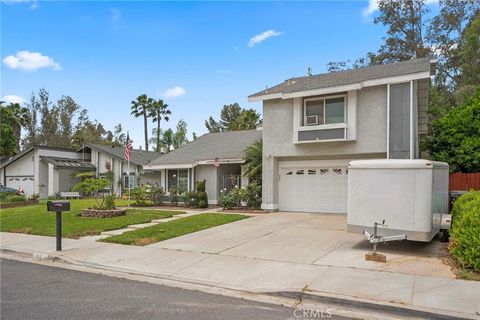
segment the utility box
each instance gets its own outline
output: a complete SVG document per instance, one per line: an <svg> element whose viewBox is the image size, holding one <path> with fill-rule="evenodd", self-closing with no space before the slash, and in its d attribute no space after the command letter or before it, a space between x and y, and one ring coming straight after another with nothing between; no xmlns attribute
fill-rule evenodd
<svg viewBox="0 0 480 320"><path fill-rule="evenodd" d="M350 162L348 168L347 230L354 233L373 232L374 223L380 223L385 220L385 226L378 225L378 233L383 236L392 236L405 235L406 240L429 242L442 229L449 229L451 217L448 213L448 189L449 167L447 163L419 159L415 160L401 160L385 159L383 160L362 160Z"/></svg>
<svg viewBox="0 0 480 320"><path fill-rule="evenodd" d="M50 211L55 212L70 211L70 202L68 201L47 201L47 210Z"/></svg>

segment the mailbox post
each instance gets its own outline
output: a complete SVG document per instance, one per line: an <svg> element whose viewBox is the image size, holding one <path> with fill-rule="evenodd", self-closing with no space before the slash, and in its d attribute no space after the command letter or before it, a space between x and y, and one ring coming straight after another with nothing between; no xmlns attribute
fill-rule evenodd
<svg viewBox="0 0 480 320"><path fill-rule="evenodd" d="M47 204L47 210L51 212L56 212L56 250L61 252L62 248L62 212L65 211L70 211L70 202L68 201L48 201Z"/></svg>

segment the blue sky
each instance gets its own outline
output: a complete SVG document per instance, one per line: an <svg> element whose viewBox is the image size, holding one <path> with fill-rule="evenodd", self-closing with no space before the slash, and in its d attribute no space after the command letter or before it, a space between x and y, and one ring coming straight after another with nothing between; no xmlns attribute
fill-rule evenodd
<svg viewBox="0 0 480 320"><path fill-rule="evenodd" d="M136 146L143 144L142 120L130 117L130 101L143 92L155 98L162 98L170 105L173 116L163 127L174 127L180 118L188 122L189 136L193 130L198 134L205 133L204 120L211 115L217 118L222 105L237 102L243 107L255 108L261 113L261 104L247 102L248 95L283 81L289 77L305 75L309 66L315 74L325 72L328 61L354 59L378 48L384 33L384 27L372 24L372 15L368 15L369 1L278 2L95 2L91 1L75 2L9 0L1 2L1 86L0 97L16 96L28 99L31 92L45 87L54 99L68 94L89 111L90 116L111 129L119 122L129 130ZM374 2L370 1L371 11L374 15Z"/></svg>

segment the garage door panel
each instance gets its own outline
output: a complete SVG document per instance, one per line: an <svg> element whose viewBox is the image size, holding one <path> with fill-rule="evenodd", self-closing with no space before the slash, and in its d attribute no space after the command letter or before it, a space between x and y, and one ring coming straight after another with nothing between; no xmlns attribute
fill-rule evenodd
<svg viewBox="0 0 480 320"><path fill-rule="evenodd" d="M32 195L34 192L34 177L32 176L7 176L6 179L6 186L17 190L23 190L25 195L28 196Z"/></svg>
<svg viewBox="0 0 480 320"><path fill-rule="evenodd" d="M281 168L279 172L280 176L279 187L279 206L280 210L291 211L321 212L335 212L346 213L347 189L347 169L345 166L333 167L324 167L320 163L316 166L301 168Z"/></svg>

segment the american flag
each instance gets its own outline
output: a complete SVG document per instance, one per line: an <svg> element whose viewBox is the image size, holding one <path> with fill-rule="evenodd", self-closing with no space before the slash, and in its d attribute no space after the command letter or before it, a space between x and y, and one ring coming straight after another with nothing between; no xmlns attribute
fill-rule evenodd
<svg viewBox="0 0 480 320"><path fill-rule="evenodd" d="M129 134L127 133L126 143L125 148L125 160L130 160L130 156L133 146L133 141L129 138Z"/></svg>

